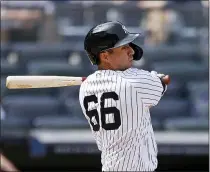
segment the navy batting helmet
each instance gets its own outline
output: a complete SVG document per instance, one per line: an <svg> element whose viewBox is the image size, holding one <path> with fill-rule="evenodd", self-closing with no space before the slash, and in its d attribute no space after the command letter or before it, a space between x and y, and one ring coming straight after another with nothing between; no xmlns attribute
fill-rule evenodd
<svg viewBox="0 0 210 172"><path fill-rule="evenodd" d="M119 47L128 44L132 47L135 52L133 58L135 60L140 60L143 54L143 52L142 48L133 43L132 42L141 34L139 33L129 33L125 27L124 25L119 22L107 22L96 26L91 29L88 33L85 38L84 44L84 48L86 51L90 60L93 65L97 65L99 61L98 56L100 52L110 49Z"/></svg>

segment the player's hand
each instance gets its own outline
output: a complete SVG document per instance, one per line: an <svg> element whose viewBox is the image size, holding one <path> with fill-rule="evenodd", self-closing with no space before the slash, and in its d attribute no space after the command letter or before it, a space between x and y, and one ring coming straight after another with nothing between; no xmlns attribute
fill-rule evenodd
<svg viewBox="0 0 210 172"><path fill-rule="evenodd" d="M168 85L170 83L170 79L169 75L161 74L163 73L158 73L155 71L151 71L151 74L154 76L158 76L164 84Z"/></svg>
<svg viewBox="0 0 210 172"><path fill-rule="evenodd" d="M164 84L168 85L170 82L170 76L168 75L161 74L157 74L158 77L162 80Z"/></svg>

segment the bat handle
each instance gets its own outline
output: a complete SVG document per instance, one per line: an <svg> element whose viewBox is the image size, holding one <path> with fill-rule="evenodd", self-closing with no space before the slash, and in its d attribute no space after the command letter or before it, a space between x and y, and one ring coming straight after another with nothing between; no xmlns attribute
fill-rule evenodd
<svg viewBox="0 0 210 172"><path fill-rule="evenodd" d="M82 82L86 80L87 77L82 77Z"/></svg>

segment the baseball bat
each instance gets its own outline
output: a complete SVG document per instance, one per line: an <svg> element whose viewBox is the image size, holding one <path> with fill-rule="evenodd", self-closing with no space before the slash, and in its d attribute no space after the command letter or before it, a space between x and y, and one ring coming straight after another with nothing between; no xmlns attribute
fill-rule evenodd
<svg viewBox="0 0 210 172"><path fill-rule="evenodd" d="M6 87L9 89L22 89L37 88L41 88L58 87L73 86L77 85L81 85L81 84L86 78L87 77L82 77L64 76L40 76L29 75L25 76L8 76L6 79Z"/></svg>

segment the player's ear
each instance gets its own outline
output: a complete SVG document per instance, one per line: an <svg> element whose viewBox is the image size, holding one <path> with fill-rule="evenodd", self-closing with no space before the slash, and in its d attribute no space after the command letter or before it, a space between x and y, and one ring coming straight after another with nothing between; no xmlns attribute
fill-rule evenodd
<svg viewBox="0 0 210 172"><path fill-rule="evenodd" d="M103 52L99 54L100 61L102 62L106 62L107 63L109 61L108 54L107 52Z"/></svg>

